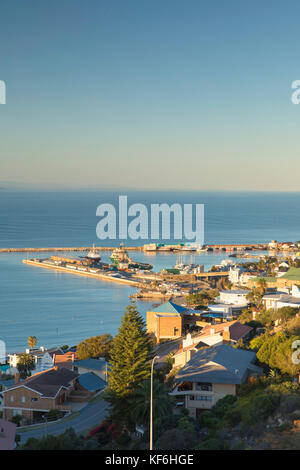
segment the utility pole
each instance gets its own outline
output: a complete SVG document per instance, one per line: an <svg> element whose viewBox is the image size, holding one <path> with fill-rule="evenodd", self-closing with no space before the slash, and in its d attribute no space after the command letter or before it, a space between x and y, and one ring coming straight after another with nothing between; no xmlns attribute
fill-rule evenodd
<svg viewBox="0 0 300 470"><path fill-rule="evenodd" d="M150 450L154 449L153 448L153 372L155 359L159 359L160 356L155 356L152 361L151 366L151 379L150 402Z"/></svg>

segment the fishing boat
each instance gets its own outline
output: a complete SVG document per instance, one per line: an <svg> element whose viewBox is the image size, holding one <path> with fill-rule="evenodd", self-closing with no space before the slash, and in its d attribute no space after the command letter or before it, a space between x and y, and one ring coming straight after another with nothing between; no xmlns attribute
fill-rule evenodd
<svg viewBox="0 0 300 470"><path fill-rule="evenodd" d="M121 243L119 247L114 250L113 251L111 256L110 257L113 266L117 267L121 269L132 268L146 270L151 270L153 266L147 263L138 262L131 260L133 259L128 256L128 253L123 243Z"/></svg>

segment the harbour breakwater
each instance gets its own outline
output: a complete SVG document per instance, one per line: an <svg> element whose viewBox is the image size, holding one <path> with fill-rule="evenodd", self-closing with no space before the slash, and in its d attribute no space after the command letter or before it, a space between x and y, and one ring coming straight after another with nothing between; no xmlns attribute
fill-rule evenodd
<svg viewBox="0 0 300 470"><path fill-rule="evenodd" d="M52 266L45 263L33 260L25 260L24 258L23 263L26 264L31 265L39 267L46 268L54 270L61 271L77 275L85 276L94 278L110 282L115 282L134 287L142 287L145 285L138 281L122 277L117 277L102 273L95 273L88 271L81 271L69 269L63 266Z"/></svg>
<svg viewBox="0 0 300 470"><path fill-rule="evenodd" d="M267 250L267 244L256 243L258 244L225 244L205 245L202 247L197 249L182 245L147 244L139 246L126 246L126 251L137 251L148 252L151 254L163 252L167 252L171 253L178 252L191 253L213 251L233 252L240 253L247 251L258 250ZM15 253L22 252L35 253L42 252L82 252L91 250L91 246L86 246L82 247L39 247L31 248L33 247L9 248L0 248L0 253ZM116 249L116 246L93 246L94 251L110 252Z"/></svg>
<svg viewBox="0 0 300 470"><path fill-rule="evenodd" d="M90 246L88 247L59 247L37 248L0 248L0 253L7 253L28 252L32 252L30 253L39 252L79 252L92 250ZM117 246L111 247L105 247L101 246L92 248L96 251L105 251L109 252L115 250ZM143 251L143 246L138 247L126 247L126 250L131 251Z"/></svg>

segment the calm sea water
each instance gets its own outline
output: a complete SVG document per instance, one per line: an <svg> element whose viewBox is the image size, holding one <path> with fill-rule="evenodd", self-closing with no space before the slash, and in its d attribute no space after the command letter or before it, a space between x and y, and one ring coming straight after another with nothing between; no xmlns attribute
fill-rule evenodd
<svg viewBox="0 0 300 470"><path fill-rule="evenodd" d="M26 340L29 335L36 335L40 346L52 347L65 344L72 345L89 336L104 333L116 334L121 317L128 303L128 296L134 293L135 289L82 277L23 265L22 260L26 253L10 254L0 254L0 338L6 342L8 351L23 350L26 346ZM82 246L100 243L96 236L96 208L100 203L108 202L117 205L118 194L110 192L17 192L0 191L0 247L27 247ZM150 192L128 192L128 203L142 202L147 204L167 202L192 203L205 203L205 243L240 243L265 242L273 239L291 241L300 239L300 193L201 193L163 192L159 194ZM161 254L157 255L145 255L141 253L134 253L132 258L149 262L157 269L174 266L178 255ZM225 254L198 254L193 260L208 267L226 258ZM144 315L153 302L138 301L139 311ZM108 241L100 244L118 245L118 241ZM103 253L103 261L108 260L109 253ZM125 243L132 246L138 243L130 240ZM186 262L191 262L191 255L185 255Z"/></svg>

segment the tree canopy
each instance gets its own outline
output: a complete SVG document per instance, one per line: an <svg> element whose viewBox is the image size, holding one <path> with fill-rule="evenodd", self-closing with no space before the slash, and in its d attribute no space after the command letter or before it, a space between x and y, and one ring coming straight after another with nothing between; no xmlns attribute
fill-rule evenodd
<svg viewBox="0 0 300 470"><path fill-rule="evenodd" d="M21 354L18 358L17 368L19 372L21 378L24 379L31 375L31 369L32 371L35 367L35 363L34 359L31 354L23 353L25 354Z"/></svg>
<svg viewBox="0 0 300 470"><path fill-rule="evenodd" d="M85 340L79 343L76 350L79 360L84 360L84 359L104 357L107 360L109 360L109 355L110 349L112 342L112 336L109 334L103 334L105 335L100 335L88 338Z"/></svg>
<svg viewBox="0 0 300 470"><path fill-rule="evenodd" d="M113 339L110 351L110 368L108 376L108 388L106 394L106 399L111 403L112 407L111 415L120 421L131 421L131 413L130 406L126 404L138 386L150 376L150 364L151 344L150 339L146 331L145 322L137 310L135 302L131 302L124 313L118 333Z"/></svg>
<svg viewBox="0 0 300 470"><path fill-rule="evenodd" d="M29 336L27 340L28 345L30 349L34 349L34 348L38 341L36 337L34 336Z"/></svg>

